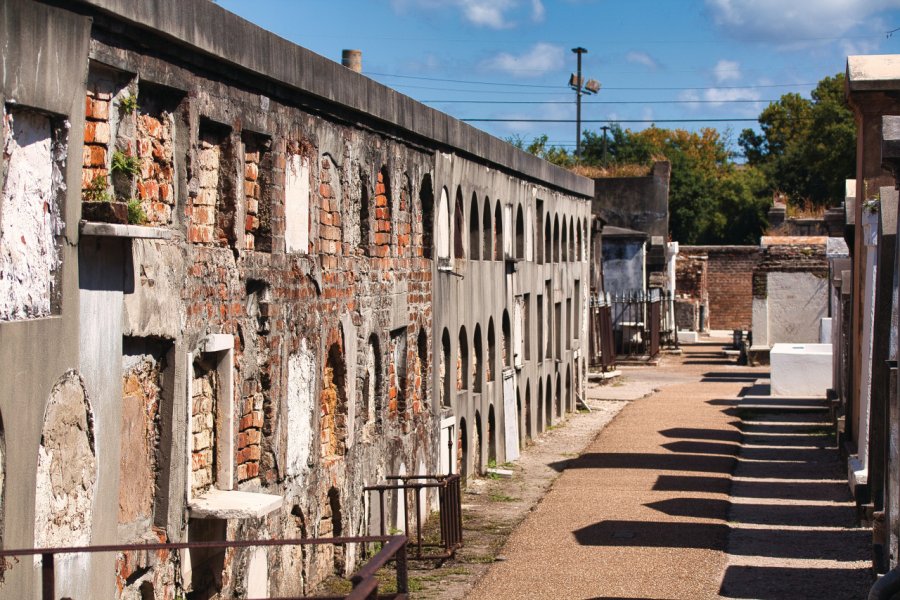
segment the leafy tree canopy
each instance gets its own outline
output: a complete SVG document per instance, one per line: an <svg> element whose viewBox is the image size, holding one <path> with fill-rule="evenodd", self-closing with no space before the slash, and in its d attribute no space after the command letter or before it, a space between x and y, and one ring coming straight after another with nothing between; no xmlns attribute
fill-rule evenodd
<svg viewBox="0 0 900 600"><path fill-rule="evenodd" d="M795 93L786 94L763 110L759 118L761 133L745 128L737 142L747 163L737 164L723 134L710 127L695 132L651 127L638 132L613 124L605 140L602 132L584 132L581 157L577 159L563 148L548 146L546 134L528 142L519 137L508 140L518 147L566 168L578 165L609 167L625 165L648 165L657 160L669 160L672 166L669 201L671 238L684 244L756 244L767 226L766 213L774 193L785 193L793 205L825 206L843 199L844 180L853 176L855 168L855 126L852 114L844 101L844 75L822 79L808 100Z"/></svg>

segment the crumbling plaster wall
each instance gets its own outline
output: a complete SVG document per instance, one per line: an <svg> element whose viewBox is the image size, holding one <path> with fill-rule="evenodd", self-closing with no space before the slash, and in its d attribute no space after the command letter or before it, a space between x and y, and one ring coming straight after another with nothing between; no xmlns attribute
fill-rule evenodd
<svg viewBox="0 0 900 600"><path fill-rule="evenodd" d="M45 410L54 385L69 371L78 368L78 276L76 243L78 238L78 192L81 177L79 161L66 160L58 165L65 191L56 208L62 225L58 240L58 305L51 316L13 322L0 321L0 411L7 440L4 459L6 474L6 500L3 511L2 536L4 547L34 547L38 452ZM0 3L0 37L4 40L3 59L0 63L0 111L29 110L49 117L64 129L58 140L64 142L70 156L80 156L87 55L90 37L90 19L62 9L20 0ZM20 598L30 592L33 579L33 562L7 571L0 587L0 598ZM0 189L5 185L9 165L5 153L0 153Z"/></svg>

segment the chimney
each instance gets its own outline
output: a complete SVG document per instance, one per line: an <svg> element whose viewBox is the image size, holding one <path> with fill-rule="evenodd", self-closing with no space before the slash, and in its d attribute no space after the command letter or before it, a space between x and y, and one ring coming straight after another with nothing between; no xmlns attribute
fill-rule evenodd
<svg viewBox="0 0 900 600"><path fill-rule="evenodd" d="M359 50L344 49L342 52L342 65L347 68L358 73L362 73L362 52Z"/></svg>

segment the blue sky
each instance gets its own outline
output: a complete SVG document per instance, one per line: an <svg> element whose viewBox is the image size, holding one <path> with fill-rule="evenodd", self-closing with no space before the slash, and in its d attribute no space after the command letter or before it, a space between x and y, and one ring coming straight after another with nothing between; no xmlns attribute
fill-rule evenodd
<svg viewBox="0 0 900 600"><path fill-rule="evenodd" d="M900 27L900 0L335 0L219 0L222 6L265 28L338 62L343 48L361 49L364 74L458 118L530 119L575 119L574 93L566 85L575 67L574 46L588 48L583 64L584 77L597 79L603 86L598 95L584 97L582 119L614 119L634 130L650 125L624 120L655 120L659 126L695 129L710 125L731 133L732 142L749 122L664 123L662 119L754 119L766 105L788 91L806 95L822 77L844 71L847 54L900 53L900 31L888 37L887 32ZM475 122L471 123L503 139L517 134L528 140L545 132L556 145L575 146L575 123ZM603 123L585 123L583 128L597 130Z"/></svg>

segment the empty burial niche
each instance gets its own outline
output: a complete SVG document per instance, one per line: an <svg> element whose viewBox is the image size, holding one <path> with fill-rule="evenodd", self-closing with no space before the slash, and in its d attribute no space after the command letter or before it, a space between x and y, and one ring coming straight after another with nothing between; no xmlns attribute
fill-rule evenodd
<svg viewBox="0 0 900 600"><path fill-rule="evenodd" d="M187 564L183 565L188 575L187 579L190 583L190 590L186 595L186 600L207 600L213 598L217 598L223 587L223 578L225 566L226 550L222 548L202 548L193 548L184 555ZM188 529L188 542L216 542L225 540L227 531L227 521L220 519L191 519Z"/></svg>
<svg viewBox="0 0 900 600"><path fill-rule="evenodd" d="M233 399L233 350L234 338L227 334L209 335L201 345L199 350L188 355L190 372L188 394L190 401L188 405L190 426L188 444L190 448L188 499L200 497L211 489L230 490L234 488L233 475L234 460L233 455L234 432Z"/></svg>
<svg viewBox="0 0 900 600"><path fill-rule="evenodd" d="M457 441L456 462L456 473L460 474L464 481L469 476L468 453L468 443L466 423L465 419L460 419Z"/></svg>
<svg viewBox="0 0 900 600"><path fill-rule="evenodd" d="M342 351L339 343L333 343L329 349L323 376L320 403L321 416L320 427L321 453L326 462L335 460L344 456L346 450L347 418L346 370Z"/></svg>
<svg viewBox="0 0 900 600"><path fill-rule="evenodd" d="M496 361L496 338L493 318L491 317L488 324L487 341L488 351L486 365L486 377L487 381L495 381Z"/></svg>
<svg viewBox="0 0 900 600"><path fill-rule="evenodd" d="M111 116L120 118L121 124L116 135L116 144L119 149L130 150L129 130L134 128L136 155L140 161L140 171L136 174L133 188L145 212L147 225L166 226L172 224L176 201L177 180L174 157L176 144L176 113L184 97L184 93L142 81L139 86L137 100L140 105L134 108L134 100L126 90L116 98L118 111Z"/></svg>
<svg viewBox="0 0 900 600"><path fill-rule="evenodd" d="M365 432L369 435L373 434L376 424L380 424L382 378L381 373L381 355L378 338L375 334L371 334L367 345L362 378L362 398L364 409L363 416Z"/></svg>
<svg viewBox="0 0 900 600"><path fill-rule="evenodd" d="M454 221L453 225L454 235L454 258L460 260L465 259L466 255L465 250L465 232L464 201L461 188L458 187L457 189L454 213Z"/></svg>
<svg viewBox="0 0 900 600"><path fill-rule="evenodd" d="M97 467L93 413L80 376L74 371L69 371L53 386L45 411L38 456L35 498L35 546L39 548L87 545L91 540L95 486L97 478Z"/></svg>
<svg viewBox="0 0 900 600"><path fill-rule="evenodd" d="M271 194L272 182L272 169L271 140L266 136L245 131L241 135L244 180L243 184L245 208L244 239L244 249L265 252L272 252Z"/></svg>
<svg viewBox="0 0 900 600"><path fill-rule="evenodd" d="M173 343L160 340L126 337L123 341L123 390L120 441L119 525L121 538L136 540L152 521L154 516L155 493L160 484L160 466L161 427L172 401L171 390L164 387L164 377L170 374L168 355Z"/></svg>
<svg viewBox="0 0 900 600"><path fill-rule="evenodd" d="M390 399L391 413L399 416L401 420L407 419L407 342L406 329L402 328L391 332L390 339L390 359L388 378L388 395Z"/></svg>
<svg viewBox="0 0 900 600"><path fill-rule="evenodd" d="M480 247L479 215L477 197L477 193L472 194L469 219L469 233L470 237L469 242L470 254L471 260L481 260L482 255Z"/></svg>
<svg viewBox="0 0 900 600"><path fill-rule="evenodd" d="M61 244L64 225L62 218L65 193L62 167L66 152L66 131L59 120L37 111L16 107L4 107L2 132L5 163L0 198L0 322L33 319L59 314L60 306Z"/></svg>
<svg viewBox="0 0 900 600"><path fill-rule="evenodd" d="M414 409L417 411L427 410L428 406L428 390L430 387L428 376L428 344L427 335L423 327L419 332L417 339L416 367L414 375L416 395Z"/></svg>
<svg viewBox="0 0 900 600"><path fill-rule="evenodd" d="M430 259L434 258L434 193L430 173L423 176L419 192L419 205L421 212L421 240L422 254L424 258Z"/></svg>
<svg viewBox="0 0 900 600"><path fill-rule="evenodd" d="M452 404L451 378L449 373L451 357L451 344L449 331L445 328L442 335L442 347L440 367L440 380L441 406L449 408Z"/></svg>
<svg viewBox="0 0 900 600"><path fill-rule="evenodd" d="M201 123L196 159L196 172L198 190L191 200L190 223L189 237L191 242L200 244L226 246L235 244L236 186L237 169L228 168L234 163L234 151L231 146L230 131L227 127L204 119Z"/></svg>
<svg viewBox="0 0 900 600"><path fill-rule="evenodd" d="M371 242L371 226L370 203L370 183L368 175L361 169L359 177L359 184L360 188L359 199L359 247L363 252L364 255L368 255Z"/></svg>

